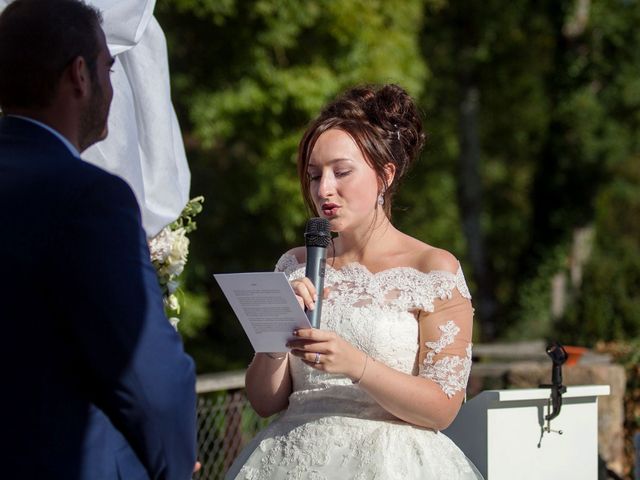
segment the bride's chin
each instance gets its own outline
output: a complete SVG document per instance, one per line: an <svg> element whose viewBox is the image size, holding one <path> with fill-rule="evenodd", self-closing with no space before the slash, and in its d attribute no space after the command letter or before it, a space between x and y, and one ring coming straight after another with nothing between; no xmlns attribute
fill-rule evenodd
<svg viewBox="0 0 640 480"><path fill-rule="evenodd" d="M344 228L343 222L337 219L329 219L330 232L335 233L340 233Z"/></svg>

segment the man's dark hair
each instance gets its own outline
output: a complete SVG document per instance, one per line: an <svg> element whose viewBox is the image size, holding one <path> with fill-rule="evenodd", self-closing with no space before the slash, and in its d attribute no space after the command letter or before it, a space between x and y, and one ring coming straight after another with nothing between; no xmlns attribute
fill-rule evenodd
<svg viewBox="0 0 640 480"><path fill-rule="evenodd" d="M99 11L79 0L16 0L7 6L0 16L0 106L4 110L12 108L45 108L51 104L62 73L72 60L78 57L83 57L87 63L92 81L97 80L96 61L100 51L98 32L102 22L102 17Z"/></svg>

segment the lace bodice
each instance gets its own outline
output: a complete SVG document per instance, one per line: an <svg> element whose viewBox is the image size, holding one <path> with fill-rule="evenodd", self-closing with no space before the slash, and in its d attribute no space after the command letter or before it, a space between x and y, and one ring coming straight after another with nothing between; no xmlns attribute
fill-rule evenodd
<svg viewBox="0 0 640 480"><path fill-rule="evenodd" d="M338 270L327 264L325 282L331 293L323 301L320 328L334 331L376 360L404 373L422 376L436 382L449 397L465 389L471 365L471 334L472 312L469 293L461 268L455 273L444 271L422 272L410 267L396 267L373 274L361 264L351 263ZM344 376L317 371L307 366L298 359L290 356L290 366L293 382L293 392L289 400L288 415L299 413L358 415L374 419L390 419L394 418L365 393ZM284 272L290 280L304 277L304 267L293 255L284 254L277 263L276 270Z"/></svg>

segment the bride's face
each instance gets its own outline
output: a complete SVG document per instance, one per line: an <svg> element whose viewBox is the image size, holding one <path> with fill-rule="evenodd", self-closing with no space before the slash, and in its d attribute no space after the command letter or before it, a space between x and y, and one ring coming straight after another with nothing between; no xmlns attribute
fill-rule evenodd
<svg viewBox="0 0 640 480"><path fill-rule="evenodd" d="M380 183L373 168L369 165L355 142L349 134L340 129L330 129L319 136L311 153L307 170L310 181L310 191L319 214L330 221L332 231L339 232L363 226L370 227L375 210L380 208L377 203Z"/></svg>

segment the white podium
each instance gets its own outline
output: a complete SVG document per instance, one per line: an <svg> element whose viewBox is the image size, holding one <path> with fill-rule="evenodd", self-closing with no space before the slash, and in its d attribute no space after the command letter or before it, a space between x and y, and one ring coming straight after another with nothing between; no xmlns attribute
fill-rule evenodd
<svg viewBox="0 0 640 480"><path fill-rule="evenodd" d="M538 480L550 478L597 480L598 472L598 432L597 397L610 394L610 385L569 386L563 396L560 414L550 422L551 433L543 430L548 424L544 419L549 412L548 401L552 390L544 388L484 391L463 405L455 421L443 433L453 440L484 476L486 480Z"/></svg>

